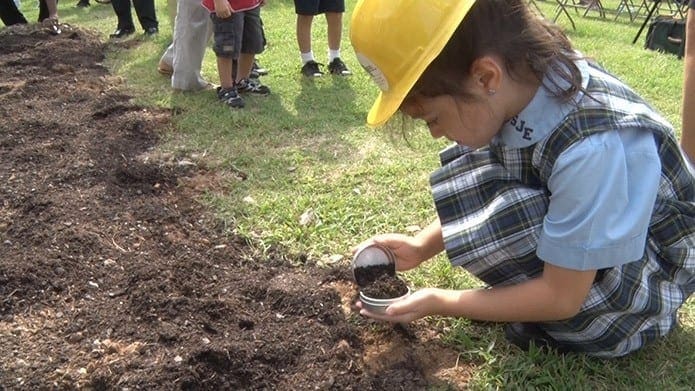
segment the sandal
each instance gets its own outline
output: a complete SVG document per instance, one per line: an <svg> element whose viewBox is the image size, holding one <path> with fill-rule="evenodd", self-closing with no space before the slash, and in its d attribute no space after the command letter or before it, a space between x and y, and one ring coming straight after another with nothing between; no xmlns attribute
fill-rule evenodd
<svg viewBox="0 0 695 391"><path fill-rule="evenodd" d="M170 66L162 62L161 61L158 65L157 69L158 73L159 73L166 76L172 76L173 72L173 68Z"/></svg>
<svg viewBox="0 0 695 391"><path fill-rule="evenodd" d="M62 33L62 31L59 22L57 18L45 18L41 23L44 28L51 34L54 35L58 35Z"/></svg>

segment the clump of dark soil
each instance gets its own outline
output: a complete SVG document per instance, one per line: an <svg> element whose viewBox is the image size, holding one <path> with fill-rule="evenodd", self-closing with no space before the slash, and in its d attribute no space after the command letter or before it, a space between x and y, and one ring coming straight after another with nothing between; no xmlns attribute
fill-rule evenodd
<svg viewBox="0 0 695 391"><path fill-rule="evenodd" d="M432 325L417 323L404 327L373 323L351 311L356 289L346 268L322 269L304 256L291 256L277 248L262 255L253 252L244 238L236 237L196 201L200 189L210 190L224 173L208 171L196 152L177 155L156 150L160 134L175 131L170 110L135 106L102 64L105 51L123 49L105 46L94 33L68 28L56 37L32 25L0 29L0 258L0 389L236 390L259 389L413 390L430 388L464 388L471 367L459 363L457 352L442 346Z"/></svg>
<svg viewBox="0 0 695 391"><path fill-rule="evenodd" d="M408 287L404 281L397 277L393 277L387 274L382 274L375 280L368 285L362 288L361 290L364 295L370 298L379 299L387 299L396 298L405 295L408 291Z"/></svg>
<svg viewBox="0 0 695 391"><path fill-rule="evenodd" d="M375 264L373 265L369 265L354 267L353 272L356 283L362 287L370 285L376 281L383 277L395 277L395 269L393 264Z"/></svg>

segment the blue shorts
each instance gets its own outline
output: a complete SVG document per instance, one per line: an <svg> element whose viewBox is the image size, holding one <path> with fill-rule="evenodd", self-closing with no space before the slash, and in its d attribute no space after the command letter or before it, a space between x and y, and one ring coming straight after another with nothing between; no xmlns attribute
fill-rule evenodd
<svg viewBox="0 0 695 391"><path fill-rule="evenodd" d="M303 15L316 15L324 13L345 13L345 0L294 0L296 14Z"/></svg>
<svg viewBox="0 0 695 391"><path fill-rule="evenodd" d="M260 17L260 6L250 10L234 13L231 17L223 19L217 17L215 13L211 13L211 19L213 24L214 38L213 50L218 57L237 59L240 53L253 54L259 54L263 52L264 48L264 36L263 29Z"/></svg>

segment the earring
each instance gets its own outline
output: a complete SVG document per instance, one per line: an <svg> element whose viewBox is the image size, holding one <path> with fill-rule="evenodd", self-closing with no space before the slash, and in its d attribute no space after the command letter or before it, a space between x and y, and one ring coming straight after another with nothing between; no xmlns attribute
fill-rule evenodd
<svg viewBox="0 0 695 391"><path fill-rule="evenodd" d="M494 95L496 92L497 91L493 89L489 89L488 91L488 95Z"/></svg>

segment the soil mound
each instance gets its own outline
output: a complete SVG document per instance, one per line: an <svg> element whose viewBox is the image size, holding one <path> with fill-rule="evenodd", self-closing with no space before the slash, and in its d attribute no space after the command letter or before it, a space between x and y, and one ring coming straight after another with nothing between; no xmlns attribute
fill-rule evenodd
<svg viewBox="0 0 695 391"><path fill-rule="evenodd" d="M94 33L67 27L56 37L32 25L0 29L0 280L0 389L268 389L413 390L434 386L455 389L463 387L470 368L456 366L457 353L442 347L429 327L372 324L350 311L356 292L347 268L321 269L308 259L290 259L279 250L262 257L253 254L244 239L231 236L195 201L196 192L189 183L205 183L194 179L211 175L190 156L166 156L154 150L162 132L172 131L170 111L137 106L118 89L102 64L106 47Z"/></svg>

